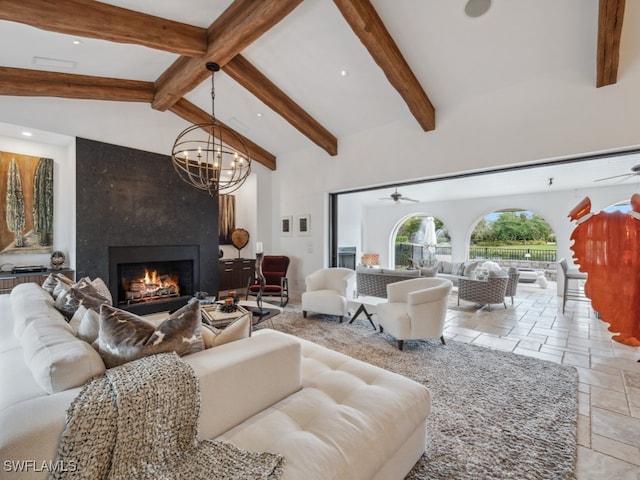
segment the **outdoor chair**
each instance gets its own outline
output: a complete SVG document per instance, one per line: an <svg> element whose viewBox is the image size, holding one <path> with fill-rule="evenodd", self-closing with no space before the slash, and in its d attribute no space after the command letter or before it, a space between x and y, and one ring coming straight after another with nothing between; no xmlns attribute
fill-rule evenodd
<svg viewBox="0 0 640 480"><path fill-rule="evenodd" d="M458 306L462 300L473 302L482 306L487 306L489 311L491 311L491 305L502 303L506 309L505 297L507 290L507 285L509 281L509 277L506 271L502 270L498 272L493 271L489 272L487 278L483 280L475 279L460 278L458 284Z"/></svg>
<svg viewBox="0 0 640 480"><path fill-rule="evenodd" d="M305 277L306 290L301 297L303 317L306 318L309 311L330 315L338 316L341 324L348 311L348 298L353 295L355 284L355 271L350 269L338 267L319 269Z"/></svg>
<svg viewBox="0 0 640 480"><path fill-rule="evenodd" d="M563 292L562 313L565 314L565 305L567 300L584 301L590 301L584 292L582 285L588 277L587 273L580 272L577 268L569 268L567 260L563 258L559 261L563 274ZM576 284L572 287L569 283L573 280Z"/></svg>
<svg viewBox="0 0 640 480"><path fill-rule="evenodd" d="M515 267L510 267L508 270L509 279L507 285L506 291L505 293L505 297L510 297L512 306L514 303L514 297L516 293L519 282L520 275L519 270Z"/></svg>
<svg viewBox="0 0 640 480"><path fill-rule="evenodd" d="M445 344L443 333L447 310L449 296L453 287L453 283L447 279L428 277L430 278L416 278L393 283L387 285L387 302L378 304L376 308L380 332L386 331L397 339L399 349L403 350L404 340L438 338Z"/></svg>
<svg viewBox="0 0 640 480"><path fill-rule="evenodd" d="M290 261L289 256L278 256L264 255L262 263L262 272L265 278L265 285L261 296L280 297L280 307L284 307L288 303L289 297L287 272ZM248 299L249 295L258 296L260 289L260 284L255 277L248 280L246 299Z"/></svg>

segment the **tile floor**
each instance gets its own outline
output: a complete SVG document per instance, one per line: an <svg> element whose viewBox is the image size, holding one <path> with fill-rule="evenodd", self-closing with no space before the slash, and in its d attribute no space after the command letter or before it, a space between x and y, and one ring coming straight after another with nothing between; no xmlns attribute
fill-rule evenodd
<svg viewBox="0 0 640 480"><path fill-rule="evenodd" d="M507 300L507 309L499 305L493 305L491 313L484 308L479 310L470 303L461 301L461 309L449 309L444 337L575 366L579 375L579 406L577 480L625 479L640 480L640 362L640 349L620 344L612 340L607 324L596 318L588 303L569 301L562 315L562 298L556 295L556 283L550 282L547 289L542 289L535 284L520 284L513 305Z"/></svg>

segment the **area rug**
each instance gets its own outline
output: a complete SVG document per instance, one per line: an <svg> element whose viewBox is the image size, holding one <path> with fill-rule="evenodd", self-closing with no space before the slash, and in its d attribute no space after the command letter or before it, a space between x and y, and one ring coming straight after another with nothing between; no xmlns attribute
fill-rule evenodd
<svg viewBox="0 0 640 480"><path fill-rule="evenodd" d="M289 306L274 319L275 329L301 337L410 378L427 386L432 395L432 409L427 422L428 435L425 453L405 479L411 480L434 479L575 479L577 428L577 373L575 368L554 363L450 340L443 346L439 340L406 341L404 351L398 351L394 337L376 332L368 321L356 320L353 324L339 323L335 317L311 314L304 320L298 305Z"/></svg>

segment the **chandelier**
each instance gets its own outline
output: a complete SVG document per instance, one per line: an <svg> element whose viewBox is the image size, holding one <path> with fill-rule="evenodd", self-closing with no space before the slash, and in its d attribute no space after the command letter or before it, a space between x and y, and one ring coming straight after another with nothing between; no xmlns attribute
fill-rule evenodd
<svg viewBox="0 0 640 480"><path fill-rule="evenodd" d="M210 62L205 65L212 72L211 77L212 119L210 123L203 123L191 125L179 134L172 149L172 163L179 176L191 186L215 196L222 192L230 193L241 187L251 172L251 162L246 145L242 137L216 120L214 106L215 97L214 74L221 69L217 63Z"/></svg>

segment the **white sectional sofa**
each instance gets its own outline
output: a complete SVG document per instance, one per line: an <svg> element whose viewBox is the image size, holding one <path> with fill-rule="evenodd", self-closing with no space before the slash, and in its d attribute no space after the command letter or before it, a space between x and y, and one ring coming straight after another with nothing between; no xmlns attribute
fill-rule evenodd
<svg viewBox="0 0 640 480"><path fill-rule="evenodd" d="M199 433L201 438L220 439L250 451L282 453L285 458L284 480L362 479L402 479L420 457L425 447L426 419L430 409L430 397L427 389L414 381L304 340L277 331L264 329L250 337L184 356L199 378L201 394ZM0 295L0 456L0 478L46 478L48 471L42 469L43 462L54 462L60 435L65 426L65 413L85 382L105 368L97 361L93 347L73 335L48 293L36 284L25 284L13 289L12 294ZM50 329L56 324L59 331L51 345L38 345L38 355L33 355L33 339L38 329Z"/></svg>

